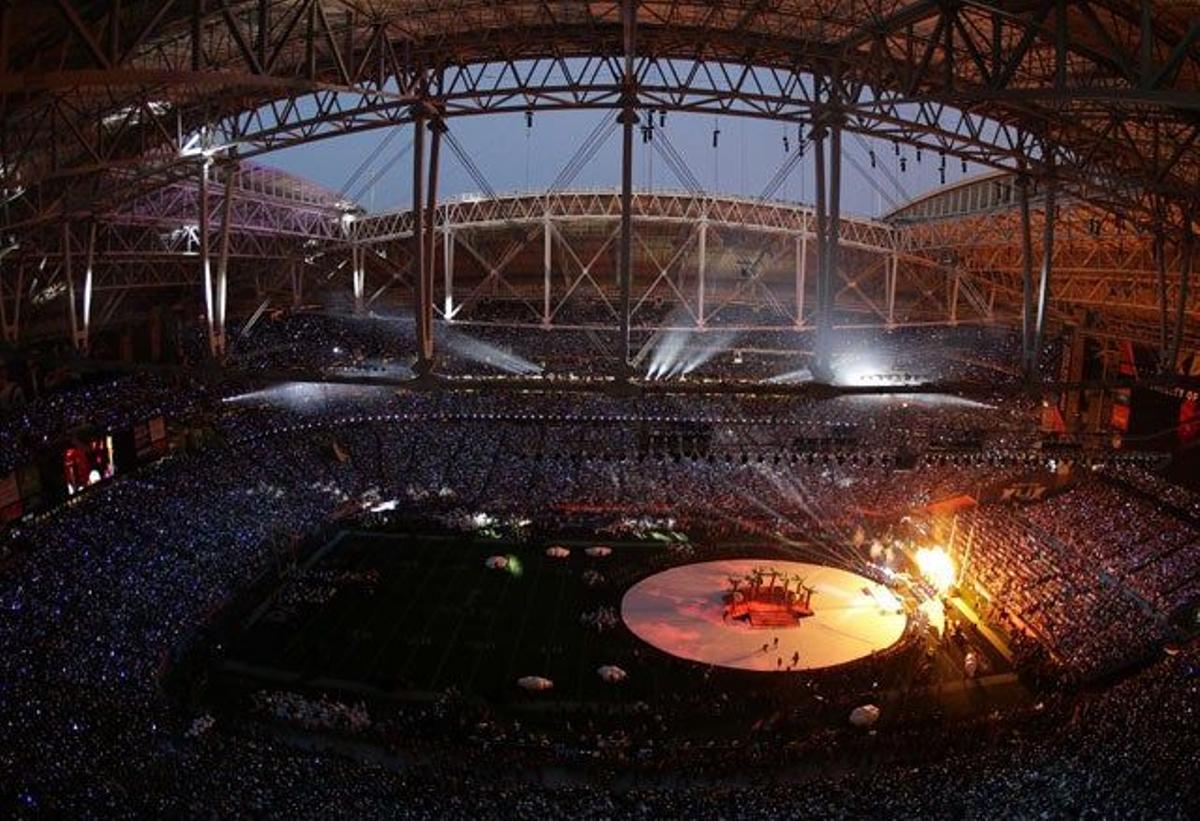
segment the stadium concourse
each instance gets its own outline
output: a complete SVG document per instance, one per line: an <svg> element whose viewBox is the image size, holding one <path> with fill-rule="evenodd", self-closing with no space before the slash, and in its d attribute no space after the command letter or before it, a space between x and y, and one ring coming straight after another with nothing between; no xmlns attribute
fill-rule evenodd
<svg viewBox="0 0 1200 821"><path fill-rule="evenodd" d="M1194 818L1200 798L1200 289L1193 281L1200 199L1200 25L1196 0L703 0L3 0L0 4L0 813L3 817L530 818Z"/></svg>

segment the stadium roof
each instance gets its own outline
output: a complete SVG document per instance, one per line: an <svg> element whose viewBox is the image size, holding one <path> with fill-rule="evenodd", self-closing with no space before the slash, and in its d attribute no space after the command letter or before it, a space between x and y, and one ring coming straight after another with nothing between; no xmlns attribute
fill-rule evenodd
<svg viewBox="0 0 1200 821"><path fill-rule="evenodd" d="M1200 3L1103 0L775 0L633 0L484 2L480 0L127 0L120 2L13 0L0 6L0 175L6 199L2 230L7 247L46 248L58 242L63 218L78 225L112 218L155 191L196 180L201 166L230 164L288 146L429 117L441 119L506 111L624 107L760 117L820 128L835 122L848 131L908 144L1040 181L1053 180L1063 196L1099 209L1112 225L1161 231L1175 243L1193 223L1200 177ZM1120 290L1105 281L1094 291L1097 304Z"/></svg>

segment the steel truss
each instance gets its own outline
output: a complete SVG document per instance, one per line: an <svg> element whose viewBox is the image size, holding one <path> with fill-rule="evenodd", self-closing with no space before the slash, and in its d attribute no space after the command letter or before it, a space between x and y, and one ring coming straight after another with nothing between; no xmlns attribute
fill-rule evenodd
<svg viewBox="0 0 1200 821"><path fill-rule="evenodd" d="M61 250L80 242L71 222L85 226L83 285L75 285L75 252L62 253L74 339L85 346L97 253L113 247L99 226L112 215L199 175L198 252L213 351L221 348L230 259L236 259L236 199L220 202L220 236L213 240L212 166L333 135L403 123L431 124L427 204L419 193L408 280L416 282L422 360L430 359L438 137L448 118L501 111L600 108L620 110L627 145L634 119L646 110L738 114L792 122L835 136L845 129L1012 171L1044 183L1043 200L1090 202L1153 233L1160 347L1178 347L1190 309L1181 273L1175 334L1169 334L1168 243L1190 248L1200 171L1196 141L1200 133L1200 27L1178 3L1032 0L1018 8L973 0L866 0L834 5L805 0L769 3L618 0L596 3L379 0L366 11L358 0L164 0L87 5L75 0L0 2L0 148L5 248L48 249L41 226L61 225ZM831 198L817 207L829 230L818 230L817 325L828 325L850 302L893 325L902 284L925 303L947 306L951 322L964 310L993 320L998 296L1011 290L985 266L960 265L947 271L946 246L894 244L890 260L877 265L884 290L873 294L856 265L840 265L837 165L831 159ZM1057 251L1042 253L1036 303L1032 295L1033 242L1025 240L1021 255L1021 316L1035 348L1055 307ZM624 359L633 315L631 151L624 150L618 285ZM799 232L793 309L785 310L756 261L733 289L737 299L750 292L803 325L809 231ZM350 262L356 307L367 305L367 269L402 253L368 255L354 245ZM702 274L689 311L700 328L710 323L708 276ZM454 252L463 242L448 230L442 265L452 281ZM699 270L707 270L708 216L698 223ZM553 257L555 230L543 216L543 256ZM1055 249L1055 220L1043 220L1042 248ZM541 322L551 317L552 286L543 281ZM425 176L423 149L414 152L414 190ZM456 289L444 283L444 311L454 317ZM604 302L612 303L586 265L579 266ZM483 278L515 290L498 267ZM765 242L758 259L779 258L783 252ZM1023 218L1016 236L1030 238L1031 221ZM396 282L406 273L389 261Z"/></svg>
<svg viewBox="0 0 1200 821"><path fill-rule="evenodd" d="M202 163L193 164L194 178L154 189L118 210L93 219L62 224L57 231L31 231L0 260L0 308L5 341L15 342L25 330L22 320L32 312L52 328L59 320L44 309L64 295L68 298L67 313L75 346L86 351L89 343L92 298L103 300L105 307L97 327L112 319L131 292L168 292L183 289L203 290L206 316L213 317L212 344L222 346L229 266L246 269L235 286L252 281L257 299L268 290L280 290L280 277L286 278L284 289L301 294L303 272L333 245L344 245L349 215L333 193L277 170L240 162Z"/></svg>
<svg viewBox="0 0 1200 821"><path fill-rule="evenodd" d="M1087 328L1091 333L1129 338L1159 349L1165 359L1173 361L1181 350L1195 350L1200 343L1200 299L1188 283L1191 272L1187 237L1160 235L1085 202L1060 199L1054 209L1054 229L1049 268L1053 273L1048 310L1053 322ZM1015 177L999 176L937 192L895 212L888 220L897 226L897 246L900 253L922 256L960 272L980 288L994 291L1001 303L1037 305L1026 287L1035 288L1033 273L1042 269L1046 260L1045 242L1032 241L1027 251L1021 242L1024 228ZM1035 238L1045 236L1047 198L1031 183L1029 197L1028 233ZM1162 236L1161 255L1156 237Z"/></svg>
<svg viewBox="0 0 1200 821"><path fill-rule="evenodd" d="M671 191L635 191L632 196L630 328L640 334L671 328L814 329L820 264L817 212L811 206ZM616 251L622 207L619 190L460 198L434 208L428 272L430 309L443 320L547 328L611 329L618 324L620 295ZM1026 275L1020 213L1007 193L992 201L950 189L940 193L950 204L922 200L919 216L908 206L883 221L841 217L837 234L844 262L831 272L834 322L838 328L892 328L912 325L1021 322ZM279 189L262 186L262 171L246 163L239 169L228 234L223 233L227 168L214 171L209 193L210 263L216 271L222 247L232 269L235 312L250 312L268 295L297 304L305 293L335 304L347 281L355 310L391 310L418 302L412 241L415 216L410 210L368 216L345 212L331 193L294 192L300 181L278 176ZM203 285L198 181L162 189L108 219L72 225L66 232L73 279L68 281L62 239L42 233L40 244L13 249L0 263L0 304L8 341L16 340L33 296L58 290L77 307L74 339L86 348L84 293L104 299L103 317L110 321L130 293L214 293ZM1090 332L1160 344L1163 296L1173 325L1168 336L1176 351L1196 348L1200 302L1195 289L1184 289L1182 245L1167 246L1164 288L1159 289L1153 238L1089 205L1060 202L1046 322L1088 327ZM1045 208L1034 192L1030 234L1041 237ZM1033 269L1041 265L1042 244L1031 244ZM1179 296L1186 290L1186 308L1178 314ZM498 302L514 309L495 316Z"/></svg>
<svg viewBox="0 0 1200 821"><path fill-rule="evenodd" d="M87 5L75 0L14 0L0 5L0 88L5 91L0 147L6 189L23 192L9 204L8 229L70 213L104 211L113 191L77 180L118 168L134 169L150 183L179 176L180 155L237 144L245 157L327 136L410 121L414 105L434 100L443 117L502 111L596 107L730 113L809 123L835 98L846 128L991 165L1057 175L1066 190L1148 215L1147 194L1189 201L1196 191L1200 60L1195 22L1179 3L1034 0L1017 8L974 0L866 0L834 5L808 0L768 3L611 0L586 4L562 0L509 2L382 0L365 9L359 0L167 0ZM626 21L636 30L636 54L626 34Z"/></svg>
<svg viewBox="0 0 1200 821"><path fill-rule="evenodd" d="M700 196L686 192L632 192L630 330L646 333L671 328L805 329L813 327L817 309L815 272L819 267L816 214L813 207L735 197ZM434 264L439 270L433 302L441 318L456 322L612 330L619 322L620 283L617 244L620 235L621 193L615 190L506 195L493 199L471 198L440 204L433 219L439 247ZM846 264L832 273L838 327L899 327L905 325L992 321L1000 317L986 301L955 303L952 275L923 256L898 253L896 229L882 222L843 217L838 236ZM416 217L410 210L357 219L352 225L350 243L366 256L365 271L377 273L378 286L362 284L369 308L385 290L398 285L402 301L415 298L411 245ZM500 302L512 308L496 315Z"/></svg>

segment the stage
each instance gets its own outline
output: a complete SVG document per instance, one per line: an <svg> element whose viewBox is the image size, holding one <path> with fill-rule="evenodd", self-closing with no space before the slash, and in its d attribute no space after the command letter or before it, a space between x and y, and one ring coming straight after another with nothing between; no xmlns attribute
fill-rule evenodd
<svg viewBox="0 0 1200 821"><path fill-rule="evenodd" d="M757 671L792 671L815 670L848 663L893 646L901 637L908 621L899 601L886 587L849 571L813 564L762 559L740 559L698 563L672 568L643 579L625 593L621 606L622 619L635 635L653 646L676 657L728 668ZM765 566L781 574L801 577L811 590L812 614L786 626L765 629L727 618L724 601L732 579L744 577Z"/></svg>

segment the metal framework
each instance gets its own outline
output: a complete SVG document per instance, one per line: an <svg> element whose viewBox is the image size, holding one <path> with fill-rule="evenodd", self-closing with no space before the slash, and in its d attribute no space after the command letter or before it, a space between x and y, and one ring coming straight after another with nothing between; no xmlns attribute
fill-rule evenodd
<svg viewBox="0 0 1200 821"><path fill-rule="evenodd" d="M621 191L599 190L459 198L430 208L431 221L409 209L374 215L346 212L333 195L290 197L297 180L241 164L226 234L224 184L209 183L211 277L215 277L222 252L233 270L234 315L249 315L269 293L280 302L298 304L304 296L365 311L407 311L420 304L413 227L422 222L429 311L440 320L544 328L619 329ZM841 217L836 234L842 262L831 271L831 327L887 329L912 325L1028 322L1031 335L1036 324L1033 273L1043 267L1044 199L1036 189L1030 194L1029 249L1024 248L1018 185L1000 175L942 190L879 220ZM672 328L783 329L815 330L821 299L820 213L813 206L674 191L631 191L630 332L645 333ZM18 275L4 283L3 314L15 340L23 305L39 294L103 297L107 320L130 294L180 293L209 298L216 283L204 287L199 182L159 190L113 218L66 231L68 246L14 249L2 263ZM1160 345L1163 295L1169 308L1168 347L1177 354L1200 345L1200 297L1185 283L1185 245L1165 245L1164 291L1157 281L1154 238L1082 202L1060 201L1043 324L1086 326L1091 333ZM74 324L76 344L86 348L85 330ZM282 192L263 184L272 179L284 186ZM64 314L53 313L52 331Z"/></svg>
<svg viewBox="0 0 1200 821"><path fill-rule="evenodd" d="M303 291L302 273L332 247L343 247L351 214L332 192L277 170L248 163L230 162L204 165L196 178L154 189L112 213L74 224L63 222L56 236L49 232L36 232L10 247L0 264L0 317L3 321L4 341L14 342L23 335L58 332L63 314L55 309L60 297L68 297L67 316L74 346L86 351L91 330L120 315L133 316L157 295L189 293L202 297L214 352L224 348L224 328L231 280L239 298L251 282L256 305L268 291L291 291L297 300ZM101 300L99 322L92 323L91 303Z"/></svg>
<svg viewBox="0 0 1200 821"><path fill-rule="evenodd" d="M412 119L412 106L433 96L448 116L492 111L571 107L686 109L809 121L835 95L848 128L921 144L993 165L1025 161L1041 171L1053 156L1057 175L1082 187L1140 203L1147 192L1191 197L1198 170L1194 151L1200 58L1194 3L1039 0L1023 3L872 0L752 2L675 0L448 2L332 0L159 0L83 4L78 0L11 0L3 4L4 147L8 184L28 189L21 220L88 203L58 201L42 184L121 165L144 167L150 154L170 167L189 146L240 144L247 155L322 136Z"/></svg>
<svg viewBox="0 0 1200 821"><path fill-rule="evenodd" d="M622 213L630 214L630 331L645 332L673 328L812 328L817 308L808 271L818 268L816 211L810 206L667 191L631 191L627 210L620 190L507 195L491 199L472 197L441 204L432 219L442 250L432 258L441 275L432 300L442 318L461 323L488 322L538 327L619 328L622 296ZM842 325L889 327L952 321L942 300L944 272L917 256L899 262L895 252L895 230L882 222L844 217L840 222L839 239L848 262L833 290ZM418 218L411 209L354 220L350 244L364 251L380 282L365 305L370 306L392 285L399 285L403 302L412 296L414 261L410 250ZM897 286L896 271L904 272L914 287ZM918 297L912 304L896 302L896 293Z"/></svg>
<svg viewBox="0 0 1200 821"><path fill-rule="evenodd" d="M1030 180L1023 187L1018 176L995 174L932 193L891 213L886 220L897 228L897 252L922 256L958 271L975 289L994 292L999 303L1028 307L1025 325L1032 335L1039 323L1036 313L1043 270L1053 272L1044 307L1045 321L1079 326L1096 335L1131 339L1160 350L1166 362L1174 362L1181 350L1195 350L1200 343L1200 300L1190 284L1190 233L1175 237L1153 231L1083 201L1059 199L1053 207L1054 220L1047 222L1047 192ZM1047 244L1047 224L1055 228Z"/></svg>
<svg viewBox="0 0 1200 821"><path fill-rule="evenodd" d="M394 280L414 282L422 362L431 362L439 140L454 117L503 111L604 107L619 113L624 129L616 310L625 362L634 321L634 194L630 185L632 127L640 112L672 110L763 117L799 124L828 151L827 190L817 204L821 227L795 232L788 241L817 245L815 325L830 328L852 294L875 316L894 324L897 285L926 277L909 290L929 303L948 304L951 322L964 310L995 319L997 299L1015 292L1002 264L988 265L952 239L921 239L914 223L881 266L884 291L869 296L853 260L841 260L843 220L838 210L840 133L864 134L1014 172L1040 186L1040 202L1082 203L1154 237L1157 342L1165 354L1192 333L1186 271L1171 275L1168 248L1190 249L1200 176L1200 25L1195 2L1100 0L775 0L513 0L509 2L396 0L2 0L0 6L0 173L2 251L60 248L76 342L85 348L94 274L112 217L184 183L199 188L197 241L213 348L219 349L231 260L238 258L238 197L226 208L215 170L287 146L366 129L414 123L415 231L387 257L358 248L349 259L356 304L368 304L367 269L385 266ZM1114 321L1140 334L1145 283L1114 289L1111 281L1079 285L1059 257L1055 220L1042 220L1040 243L1033 243L1031 220L1018 220L1022 245L1019 310L1031 349L1068 294L1092 294ZM0 308L20 298L28 271L0 257ZM698 326L710 321L709 254L703 252L692 311ZM806 321L805 288L793 286L793 321ZM455 228L441 255L446 276L454 276ZM471 304L443 282L443 306ZM707 214L696 229L702 248L714 240ZM221 225L215 271L211 265L214 224ZM6 307L3 324L7 337L20 330ZM1043 247L1035 290L1032 268L1035 245ZM543 255L553 252L552 228L544 228ZM745 289L757 290L761 274L752 269Z"/></svg>

